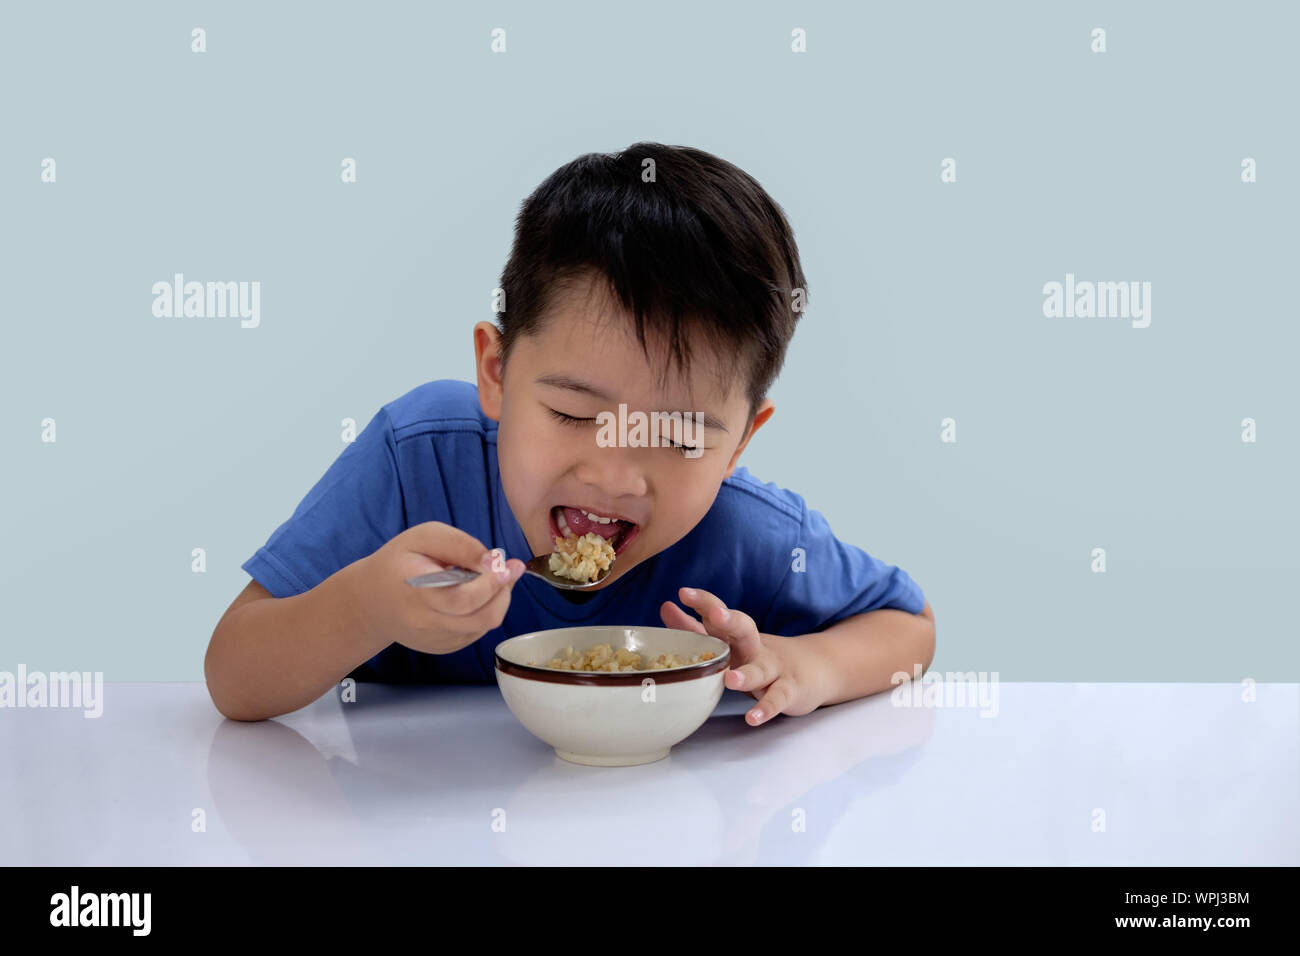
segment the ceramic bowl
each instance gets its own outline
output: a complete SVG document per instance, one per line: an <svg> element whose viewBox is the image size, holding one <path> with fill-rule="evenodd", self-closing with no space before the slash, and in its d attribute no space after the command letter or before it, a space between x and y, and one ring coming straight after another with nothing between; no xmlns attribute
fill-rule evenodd
<svg viewBox="0 0 1300 956"><path fill-rule="evenodd" d="M712 712L723 694L723 677L729 663L729 645L718 638L683 630L655 627L585 626L532 632L507 639L495 647L495 669L498 685L511 712L531 733L554 748L559 757L575 763L599 766L622 766L648 763L666 757L672 746L696 731ZM555 670L539 666L570 646L579 652L599 643L640 653L645 661L667 652L690 658L707 651L716 655L710 660L682 667L632 672L588 672Z"/></svg>

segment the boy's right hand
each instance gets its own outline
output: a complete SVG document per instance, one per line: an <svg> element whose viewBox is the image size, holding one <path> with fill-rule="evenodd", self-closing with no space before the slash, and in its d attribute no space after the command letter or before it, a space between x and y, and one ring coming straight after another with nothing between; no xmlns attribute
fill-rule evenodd
<svg viewBox="0 0 1300 956"><path fill-rule="evenodd" d="M361 607L368 618L366 626L385 638L424 653L448 654L467 646L502 623L509 604L513 584L524 574L524 564L518 558L503 562L500 552L488 551L482 543L467 533L441 522L426 522L404 530L360 562ZM405 579L453 565L480 571L480 576L459 585L437 588L418 588L407 584Z"/></svg>

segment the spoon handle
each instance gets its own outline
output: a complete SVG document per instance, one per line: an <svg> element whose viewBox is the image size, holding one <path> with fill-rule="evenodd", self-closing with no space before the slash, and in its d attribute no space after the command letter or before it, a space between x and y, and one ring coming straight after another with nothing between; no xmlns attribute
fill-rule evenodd
<svg viewBox="0 0 1300 956"><path fill-rule="evenodd" d="M481 572L454 566L439 571L431 572L406 579L407 584L419 588L432 588L453 586L473 579L479 576Z"/></svg>

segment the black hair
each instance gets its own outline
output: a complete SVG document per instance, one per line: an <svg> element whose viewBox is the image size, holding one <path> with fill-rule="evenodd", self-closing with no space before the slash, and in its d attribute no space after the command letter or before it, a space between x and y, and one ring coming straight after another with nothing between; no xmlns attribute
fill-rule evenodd
<svg viewBox="0 0 1300 956"><path fill-rule="evenodd" d="M728 162L698 149L642 141L618 153L587 153L557 169L523 203L516 221L513 247L501 279L505 309L498 314L503 364L519 337L539 330L554 291L569 284L596 277L634 319L636 338L649 360L647 332L666 344L675 366L685 373L691 364L690 333L698 330L715 353L724 391L742 375L751 418L779 373L797 321L807 301L807 286L792 231L781 208L750 175Z"/></svg>

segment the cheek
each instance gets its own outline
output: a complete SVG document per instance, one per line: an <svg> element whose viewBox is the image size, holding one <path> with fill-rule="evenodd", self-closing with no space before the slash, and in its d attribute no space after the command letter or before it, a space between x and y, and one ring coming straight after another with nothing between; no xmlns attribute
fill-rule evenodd
<svg viewBox="0 0 1300 956"><path fill-rule="evenodd" d="M673 524L693 526L708 512L716 497L721 481L720 476L711 472L706 475L688 468L676 468L668 475L662 476L657 484L658 514L669 518Z"/></svg>
<svg viewBox="0 0 1300 956"><path fill-rule="evenodd" d="M518 413L503 418L498 430L498 457L503 483L511 493L521 499L521 504L545 493L563 468L564 442L555 438L550 422L543 420L538 416Z"/></svg>
<svg viewBox="0 0 1300 956"><path fill-rule="evenodd" d="M504 417L498 429L497 454L502 483L509 498L517 504L526 505L531 482L529 478L534 466L532 459L533 451L526 437L526 432L521 430L516 419Z"/></svg>

